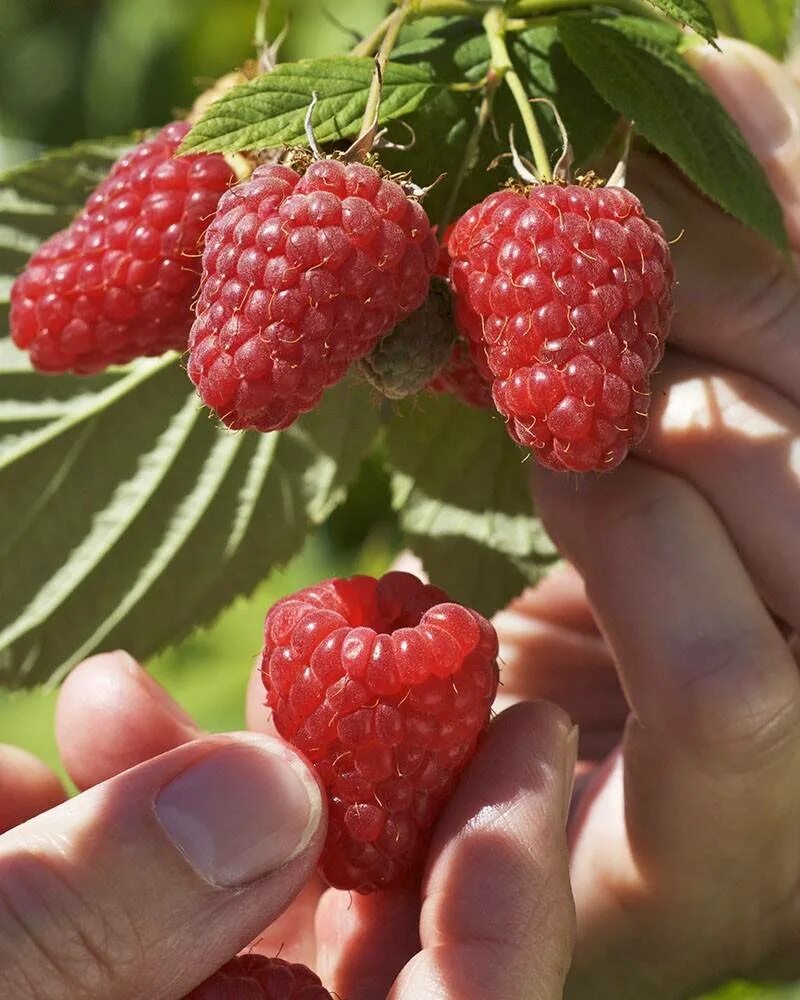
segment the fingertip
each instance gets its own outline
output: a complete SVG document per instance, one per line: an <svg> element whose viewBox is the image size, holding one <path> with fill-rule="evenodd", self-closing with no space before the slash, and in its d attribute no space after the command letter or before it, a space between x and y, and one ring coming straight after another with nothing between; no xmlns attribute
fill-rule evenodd
<svg viewBox="0 0 800 1000"><path fill-rule="evenodd" d="M558 705L544 700L537 700L516 703L499 714L492 723L492 729L503 730L513 730L514 736L527 736L537 744L548 745L557 745L565 743L570 734L575 727L568 713Z"/></svg>
<svg viewBox="0 0 800 1000"><path fill-rule="evenodd" d="M66 794L62 784L53 771L32 753L12 745L0 744L0 834L52 808L65 800Z"/></svg>
<svg viewBox="0 0 800 1000"><path fill-rule="evenodd" d="M96 655L78 664L66 679L59 694L55 719L56 738L65 768L80 789L85 789L141 762L196 738L201 732L190 717L152 677L126 652L120 650Z"/></svg>

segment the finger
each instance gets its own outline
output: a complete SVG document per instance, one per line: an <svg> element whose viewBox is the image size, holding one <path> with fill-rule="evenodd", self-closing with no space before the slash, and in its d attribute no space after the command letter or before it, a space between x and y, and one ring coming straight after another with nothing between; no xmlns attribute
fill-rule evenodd
<svg viewBox="0 0 800 1000"><path fill-rule="evenodd" d="M392 984L404 966L420 949L419 932L420 901L417 894L401 890L390 890L370 895L355 895L338 890L328 890L322 898L317 914L318 972L322 980L334 994L352 1000L384 1000L389 995Z"/></svg>
<svg viewBox="0 0 800 1000"><path fill-rule="evenodd" d="M572 948L574 921L564 828L577 748L577 734L564 714L552 705L519 704L498 716L478 754L468 768L436 829L425 880L421 924L422 951L404 968L389 996L394 1000L415 1000L419 997L466 1000L502 997L506 1000L551 1000L561 997Z"/></svg>
<svg viewBox="0 0 800 1000"><path fill-rule="evenodd" d="M586 598L583 582L573 567L565 565L552 572L536 587L528 589L504 611L495 616L494 622L499 638L503 697L532 700L541 699L560 705L580 727L581 737L580 758L597 759L605 755L620 735L628 710L608 648L598 631Z"/></svg>
<svg viewBox="0 0 800 1000"><path fill-rule="evenodd" d="M123 773L0 837L0 996L82 997L86 1000L115 1000L130 996L181 997L246 945L288 905L312 873L325 833L323 796L311 771L291 749L277 740L246 733L197 740Z"/></svg>
<svg viewBox="0 0 800 1000"><path fill-rule="evenodd" d="M783 209L785 223L792 243L796 248L800 242L800 120L800 88L790 69L778 62L761 48L733 38L724 38L718 50L709 45L687 50L686 57L714 91L719 100L737 124L748 144L762 165Z"/></svg>
<svg viewBox="0 0 800 1000"><path fill-rule="evenodd" d="M318 876L312 876L288 908L255 939L249 950L269 957L278 956L288 962L305 964L319 973L319 966L315 928L315 917L320 898L325 890L325 885Z"/></svg>
<svg viewBox="0 0 800 1000"><path fill-rule="evenodd" d="M79 789L86 789L140 763L200 736L200 729L166 692L124 651L96 655L74 668L62 686L57 704L55 720L56 737L64 766Z"/></svg>
<svg viewBox="0 0 800 1000"><path fill-rule="evenodd" d="M796 629L800 622L800 410L779 394L750 377L728 372L673 351L665 360L654 394L648 436L637 450L641 457L689 480L712 505L729 532L737 551L771 610Z"/></svg>
<svg viewBox="0 0 800 1000"><path fill-rule="evenodd" d="M612 476L574 479L536 469L534 475L534 490L540 512L559 546L577 566L586 583L587 592L616 657L629 702L642 727L665 735L702 758L735 768L754 761L762 751L795 736L800 718L800 680L783 640L757 594L724 529L708 504L689 484L631 458Z"/></svg>
<svg viewBox="0 0 800 1000"><path fill-rule="evenodd" d="M800 363L793 343L800 313L800 289L792 261L710 203L664 162L649 156L633 165L631 184L650 215L660 220L668 235L679 238L671 247L678 281L675 290L675 313L668 343L691 354L755 376L767 382L794 401L800 401Z"/></svg>
<svg viewBox="0 0 800 1000"><path fill-rule="evenodd" d="M800 358L795 348L795 334L800 318L800 289L795 262L711 203L664 161L647 155L631 162L631 184L651 214L659 219L669 236L675 238L673 253L678 281L675 293L676 311L670 341L689 352L763 378L793 400L800 400ZM794 249L800 248L800 173L798 169L800 142L800 99L798 89L781 66L751 46L726 41L724 58L696 52L691 57L719 90L741 129L752 138L755 152L773 181L784 208Z"/></svg>
<svg viewBox="0 0 800 1000"><path fill-rule="evenodd" d="M552 622L569 630L595 637L600 634L591 609L586 598L585 587L582 579L573 566L565 562L559 562L533 587L526 588L522 595L511 603L510 609L521 609L525 614L534 615L539 619Z"/></svg>
<svg viewBox="0 0 800 1000"><path fill-rule="evenodd" d="M46 765L33 755L17 747L0 744L0 834L57 805L65 799L65 793L60 781Z"/></svg>

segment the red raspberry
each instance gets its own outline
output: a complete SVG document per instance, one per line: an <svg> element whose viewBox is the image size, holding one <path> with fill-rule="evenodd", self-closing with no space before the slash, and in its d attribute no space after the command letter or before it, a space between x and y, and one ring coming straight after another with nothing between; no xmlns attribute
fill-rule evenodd
<svg viewBox="0 0 800 1000"><path fill-rule="evenodd" d="M183 1000L332 1000L330 992L323 987L318 977L304 965L289 963L279 958L271 958L256 954L246 954L233 959L188 994Z"/></svg>
<svg viewBox="0 0 800 1000"><path fill-rule="evenodd" d="M379 580L364 576L326 581L279 601L266 616L261 672L278 732L312 760L329 795L329 829L321 863L322 875L335 887L367 892L397 884L419 873L431 829L486 727L497 684L497 638L493 627L476 612L449 601L445 593L407 573L391 572Z"/></svg>
<svg viewBox="0 0 800 1000"><path fill-rule="evenodd" d="M541 185L524 194L509 189L492 194L458 220L449 242L456 323L475 346L481 345L494 378L494 405L507 417L509 434L551 469L610 471L645 434L650 397L649 376L661 359L672 313L673 271L669 248L660 225L646 216L639 199L624 189Z"/></svg>
<svg viewBox="0 0 800 1000"><path fill-rule="evenodd" d="M460 338L453 346L451 356L440 373L427 385L430 392L454 395L467 405L477 408L493 408L490 372L484 375L479 369L471 355L470 346Z"/></svg>
<svg viewBox="0 0 800 1000"><path fill-rule="evenodd" d="M287 166L265 165L256 170L249 181L226 193L207 235L198 313L190 337L189 373L204 402L231 428L252 428L267 431L284 427L317 404L323 391L343 377L350 363L368 354L379 339L424 302L436 256L436 241L423 208L396 184L368 165L325 159L312 163L302 176Z"/></svg>
<svg viewBox="0 0 800 1000"><path fill-rule="evenodd" d="M192 317L191 305L198 288L203 236L221 195L236 178L222 155L174 156L189 127L187 123L173 123L120 158L70 226L48 239L35 253L12 287L10 325L15 344L29 351L32 363L42 371L72 371L84 374L172 349L185 350Z"/></svg>
<svg viewBox="0 0 800 1000"><path fill-rule="evenodd" d="M485 355L482 345L459 339L453 345L450 357L440 372L428 384L427 388L430 392L454 395L467 405L477 408L493 408L491 389L492 377L485 360ZM452 223L445 231L440 249L435 274L446 279L449 285L451 261L447 244L454 228Z"/></svg>

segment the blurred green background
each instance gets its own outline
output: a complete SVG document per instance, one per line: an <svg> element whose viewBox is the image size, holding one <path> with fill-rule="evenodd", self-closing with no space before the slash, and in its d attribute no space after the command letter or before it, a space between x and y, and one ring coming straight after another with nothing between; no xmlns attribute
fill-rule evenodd
<svg viewBox="0 0 800 1000"><path fill-rule="evenodd" d="M117 135L165 122L176 112L189 107L197 94L215 78L250 58L257 0L58 0L0 0L0 168L28 158L44 147L61 146L83 138ZM284 593L337 573L384 571L397 548L396 526L388 512L388 485L378 463L367 463L347 503L289 566L271 575L250 599L237 601L210 630L201 631L148 664L153 673L195 717L209 730L231 730L243 726L243 697L248 672L259 649L265 608ZM387 4L373 0L273 0L269 19L274 32L291 16L291 30L282 52L283 59L323 55L347 49L361 32L374 25ZM25 694L0 694L0 739L33 750L63 775L51 731L55 693L38 691ZM735 984L716 994L714 1000L800 999L800 987L773 989Z"/></svg>

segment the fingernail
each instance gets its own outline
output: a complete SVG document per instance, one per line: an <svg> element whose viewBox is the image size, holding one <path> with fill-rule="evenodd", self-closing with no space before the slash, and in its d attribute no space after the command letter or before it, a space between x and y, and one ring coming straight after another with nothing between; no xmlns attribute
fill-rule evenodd
<svg viewBox="0 0 800 1000"><path fill-rule="evenodd" d="M721 54L706 46L690 49L686 54L686 58L713 89L725 108L737 123L756 153L768 154L782 148L798 129L799 90L785 69L764 53L736 40L725 39Z"/></svg>
<svg viewBox="0 0 800 1000"><path fill-rule="evenodd" d="M565 827L569 819L579 747L579 727L575 724L570 731L565 741L565 796L563 804L563 813Z"/></svg>
<svg viewBox="0 0 800 1000"><path fill-rule="evenodd" d="M311 775L298 760L290 760L287 752L275 739L255 738L213 750L175 777L158 795L155 802L156 816L168 837L197 873L207 882L215 886L234 887L250 883L282 867L306 847L319 824L322 806L319 790Z"/></svg>

